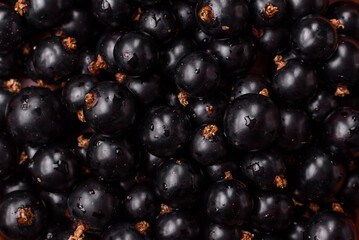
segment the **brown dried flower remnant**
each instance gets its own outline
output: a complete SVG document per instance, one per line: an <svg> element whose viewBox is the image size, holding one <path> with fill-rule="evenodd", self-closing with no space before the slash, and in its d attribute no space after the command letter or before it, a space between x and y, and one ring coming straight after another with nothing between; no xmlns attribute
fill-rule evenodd
<svg viewBox="0 0 359 240"><path fill-rule="evenodd" d="M274 181L273 183L277 188L284 189L287 185L287 180L284 176L284 175L281 174L281 175L276 176Z"/></svg>
<svg viewBox="0 0 359 240"><path fill-rule="evenodd" d="M209 139L215 136L217 131L218 131L218 127L215 125L208 125L206 126L205 126L202 133L205 138L208 139Z"/></svg>
<svg viewBox="0 0 359 240"><path fill-rule="evenodd" d="M264 96L269 97L269 92L267 88L262 89L259 93L260 94Z"/></svg>
<svg viewBox="0 0 359 240"><path fill-rule="evenodd" d="M344 213L344 211L342 207L339 203L332 203L332 210L336 212Z"/></svg>
<svg viewBox="0 0 359 240"><path fill-rule="evenodd" d="M18 210L17 215L17 221L19 224L26 225L32 225L32 220L34 216L33 212L32 212L31 208L22 208Z"/></svg>
<svg viewBox="0 0 359 240"><path fill-rule="evenodd" d="M117 81L121 84L123 83L127 76L126 74L122 73L117 73L115 76Z"/></svg>
<svg viewBox="0 0 359 240"><path fill-rule="evenodd" d="M257 38L261 38L263 36L264 32L263 28L259 27L255 27L253 24L252 29L252 34Z"/></svg>
<svg viewBox="0 0 359 240"><path fill-rule="evenodd" d="M48 86L43 80L39 79L36 81L38 86L39 87L47 88Z"/></svg>
<svg viewBox="0 0 359 240"><path fill-rule="evenodd" d="M21 16L22 16L27 13L28 9L28 4L27 6L26 0L18 0L15 4L14 8L15 12L16 12Z"/></svg>
<svg viewBox="0 0 359 240"><path fill-rule="evenodd" d="M292 201L295 207L296 206L303 206L303 203L301 203L297 201L293 198L292 197Z"/></svg>
<svg viewBox="0 0 359 240"><path fill-rule="evenodd" d="M316 213L320 210L320 208L318 204L314 202L310 202L308 206L308 208L312 211Z"/></svg>
<svg viewBox="0 0 359 240"><path fill-rule="evenodd" d="M137 9L134 14L133 19L133 21L139 21L140 18L142 13L142 9L141 8L137 8Z"/></svg>
<svg viewBox="0 0 359 240"><path fill-rule="evenodd" d="M19 158L19 163L18 161L19 165L22 165L25 161L26 163L26 161L28 158L27 153L26 155L25 151L22 151Z"/></svg>
<svg viewBox="0 0 359 240"><path fill-rule="evenodd" d="M267 4L264 9L264 16L268 18L273 18L278 11L279 11L278 8L279 7L277 7L270 3L271 4Z"/></svg>
<svg viewBox="0 0 359 240"><path fill-rule="evenodd" d="M87 149L88 145L89 145L90 139L87 139L83 137L85 136L81 135L77 137L78 145L78 147L82 148Z"/></svg>
<svg viewBox="0 0 359 240"><path fill-rule="evenodd" d="M94 92L90 92L92 93L87 93L85 96L85 101L87 108L88 109L89 109L94 106L97 102L97 94Z"/></svg>
<svg viewBox="0 0 359 240"><path fill-rule="evenodd" d="M164 214L172 212L173 209L167 205L162 203L161 206L161 208L160 215L164 215Z"/></svg>
<svg viewBox="0 0 359 240"><path fill-rule="evenodd" d="M81 109L77 111L77 116L80 121L85 123L86 121L84 114L83 109Z"/></svg>
<svg viewBox="0 0 359 240"><path fill-rule="evenodd" d="M223 179L228 180L233 180L233 177L230 171L226 171L225 174L225 178Z"/></svg>
<svg viewBox="0 0 359 240"><path fill-rule="evenodd" d="M5 87L9 90L7 91L14 93L18 93L21 89L21 83L15 79L9 79L8 81L4 81L3 83L4 87Z"/></svg>
<svg viewBox="0 0 359 240"><path fill-rule="evenodd" d="M224 25L221 27L223 31L225 31L229 30L229 27Z"/></svg>
<svg viewBox="0 0 359 240"><path fill-rule="evenodd" d="M146 233L146 232L150 226L148 222L144 221L142 221L137 223L136 223L135 227L138 232L143 235L147 234Z"/></svg>
<svg viewBox="0 0 359 240"><path fill-rule="evenodd" d="M280 55L276 55L273 61L274 61L274 62L277 66L277 71L281 70L283 68L287 65L288 61L284 61L282 56Z"/></svg>
<svg viewBox="0 0 359 240"><path fill-rule="evenodd" d="M101 71L101 69L106 70L108 69L108 66L106 62L103 57L99 54L97 56L96 62L95 60L90 63L88 67L89 72L93 75L99 75Z"/></svg>
<svg viewBox="0 0 359 240"><path fill-rule="evenodd" d="M77 227L75 231L74 230L74 234L69 237L68 240L83 240L85 237L84 232L90 228L86 225L80 222L78 222L77 225Z"/></svg>
<svg viewBox="0 0 359 240"><path fill-rule="evenodd" d="M189 96L186 92L182 91L178 94L178 98L181 105L185 107L188 105L188 98Z"/></svg>
<svg viewBox="0 0 359 240"><path fill-rule="evenodd" d="M77 48L77 43L76 39L71 37L67 37L62 40L62 44L64 47L66 51L71 52L75 51Z"/></svg>
<svg viewBox="0 0 359 240"><path fill-rule="evenodd" d="M242 236L241 240L252 240L254 238L254 234L250 233L252 232L242 230Z"/></svg>
<svg viewBox="0 0 359 240"><path fill-rule="evenodd" d="M335 91L334 95L340 97L345 97L345 96L350 94L350 92L347 87L347 86L342 84L338 84L337 86L336 93Z"/></svg>
<svg viewBox="0 0 359 240"><path fill-rule="evenodd" d="M210 115L212 114L214 109L213 105L207 105L206 108L206 112L209 116Z"/></svg>
<svg viewBox="0 0 359 240"><path fill-rule="evenodd" d="M213 19L214 15L212 8L209 6L205 6L201 8L198 14L201 20L204 22L208 23Z"/></svg>
<svg viewBox="0 0 359 240"><path fill-rule="evenodd" d="M336 19L330 19L330 21L335 28L339 29L340 28L344 29L345 28L344 25L341 24L340 20Z"/></svg>

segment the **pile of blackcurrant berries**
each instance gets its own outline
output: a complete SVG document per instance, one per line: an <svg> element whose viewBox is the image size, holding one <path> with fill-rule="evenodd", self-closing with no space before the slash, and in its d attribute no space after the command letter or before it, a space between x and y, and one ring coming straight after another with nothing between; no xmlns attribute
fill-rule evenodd
<svg viewBox="0 0 359 240"><path fill-rule="evenodd" d="M0 240L359 240L359 1L303 0L0 0Z"/></svg>

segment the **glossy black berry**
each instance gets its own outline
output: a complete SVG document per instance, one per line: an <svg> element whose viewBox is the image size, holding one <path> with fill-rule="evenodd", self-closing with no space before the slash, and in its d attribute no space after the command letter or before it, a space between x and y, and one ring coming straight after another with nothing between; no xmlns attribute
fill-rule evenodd
<svg viewBox="0 0 359 240"><path fill-rule="evenodd" d="M108 186L101 182L93 179L87 179L80 182L78 186L72 191L68 198L67 207L68 205L68 211L72 219L76 221L79 221L84 224L88 225L89 228L94 231L100 231L104 229L108 224L112 222L114 218L118 213L119 204L120 202L118 198Z"/></svg>
<svg viewBox="0 0 359 240"><path fill-rule="evenodd" d="M0 53L3 54L7 53L16 48L22 43L23 39L24 25L22 21L20 16L19 16L10 8L3 5L1 6L0 7L0 43Z"/></svg>
<svg viewBox="0 0 359 240"><path fill-rule="evenodd" d="M0 132L0 154L1 158L0 165L0 178L8 177L9 173L13 170L12 168L16 165L17 159L17 150L11 138L4 132Z"/></svg>
<svg viewBox="0 0 359 240"><path fill-rule="evenodd" d="M278 151L272 150L267 150L263 151L259 151L251 153L246 153L241 159L240 164L239 162L241 175L249 182L256 187L263 190L271 190L276 188L281 189L285 188L287 186L286 173L286 168L283 157Z"/></svg>
<svg viewBox="0 0 359 240"><path fill-rule="evenodd" d="M162 42L166 42L172 39L176 35L177 29L177 23L175 17L172 12L168 9L163 7L153 7L145 10L141 15L138 22L138 29L151 35L157 40Z"/></svg>
<svg viewBox="0 0 359 240"><path fill-rule="evenodd" d="M42 188L47 191L56 192L68 189L73 186L78 178L79 170L79 165L77 157L68 149L65 147L57 145L51 145L53 146L44 147L37 151L35 155L31 160L29 164L28 169L32 177L36 184Z"/></svg>
<svg viewBox="0 0 359 240"><path fill-rule="evenodd" d="M310 148L304 150L298 157L299 165L298 169L297 184L300 190L304 193L306 198L311 199L319 199L331 196L332 195L339 191L345 180L346 173L344 168L342 164L338 161L333 158L330 154L318 148Z"/></svg>
<svg viewBox="0 0 359 240"><path fill-rule="evenodd" d="M348 154L358 152L359 150L358 140L359 136L359 122L357 121L359 118L359 111L350 107L341 107L332 112L326 119L324 128L323 135L324 140L331 151L335 153L339 153Z"/></svg>
<svg viewBox="0 0 359 240"><path fill-rule="evenodd" d="M63 77L71 74L74 72L78 62L77 46L76 39L69 37L65 38L59 37L52 37L43 40L37 45L33 55L33 64L35 72L38 78L50 83L57 81Z"/></svg>
<svg viewBox="0 0 359 240"><path fill-rule="evenodd" d="M17 0L15 6L14 5L15 10L19 15L24 17L29 24L37 28L42 29L47 29L55 26L59 24L63 19L65 15L67 10L72 6L72 0Z"/></svg>
<svg viewBox="0 0 359 240"><path fill-rule="evenodd" d="M130 191L126 193L126 196L123 202L125 214L132 220L135 221L150 220L156 216L157 208L157 201L156 196L154 191L151 187L144 185L138 185L133 187Z"/></svg>
<svg viewBox="0 0 359 240"><path fill-rule="evenodd" d="M287 0L287 5L288 15L291 19L295 20L310 14L321 14L325 11L328 6L329 2L329 0Z"/></svg>
<svg viewBox="0 0 359 240"><path fill-rule="evenodd" d="M123 240L127 239L132 240L145 240L144 236L139 233L136 228L134 224L126 223L117 223L111 227L103 233L103 240Z"/></svg>
<svg viewBox="0 0 359 240"><path fill-rule="evenodd" d="M142 167L143 167L145 172L151 176L153 176L158 168L166 161L167 161L167 159L162 157L158 157L154 155L147 152L148 151L143 151L141 154Z"/></svg>
<svg viewBox="0 0 359 240"><path fill-rule="evenodd" d="M323 211L318 214L312 218L306 230L304 239L307 240L311 239L330 240L334 239L343 240L355 240L356 238L355 227L352 221L340 213L335 212Z"/></svg>
<svg viewBox="0 0 359 240"><path fill-rule="evenodd" d="M252 30L252 34L254 35L256 44L260 50L261 50L270 54L276 54L282 51L286 48L289 43L289 32L287 28L279 26L263 27L254 27L253 25Z"/></svg>
<svg viewBox="0 0 359 240"><path fill-rule="evenodd" d="M161 106L157 106L152 108L148 111L144 120L140 125L140 139L143 145L148 152L157 156L163 157L167 157L172 156L184 147L188 140L190 136L190 122L187 116L181 112L171 107Z"/></svg>
<svg viewBox="0 0 359 240"><path fill-rule="evenodd" d="M181 59L181 58L190 53L194 50L195 46L193 41L186 37L179 37L164 46L164 50L161 57L163 65L163 71L167 76L172 78L174 76L177 64Z"/></svg>
<svg viewBox="0 0 359 240"><path fill-rule="evenodd" d="M13 74L13 71L16 70L16 54L13 53L15 52L10 52L6 54L0 54L0 76L3 77L7 77Z"/></svg>
<svg viewBox="0 0 359 240"><path fill-rule="evenodd" d="M46 224L46 213L45 209L40 200L32 193L24 191L19 191L8 194L2 201L0 207L0 212L2 217L0 219L0 231L2 235L8 238L17 240L23 239L27 240L34 239L39 235Z"/></svg>
<svg viewBox="0 0 359 240"><path fill-rule="evenodd" d="M194 29L197 25L196 19L195 14L196 16L195 8L195 4L188 1L184 1L183 0L179 1L174 1L171 8L177 20L179 28L183 31L186 31Z"/></svg>
<svg viewBox="0 0 359 240"><path fill-rule="evenodd" d="M209 47L212 51L213 56L218 60L218 62L223 70L223 73L228 74L236 74L245 72L251 68L254 63L256 59L256 49L254 43L252 39L248 37L236 37L235 39L223 40L213 40L209 43Z"/></svg>
<svg viewBox="0 0 359 240"><path fill-rule="evenodd" d="M303 104L315 94L317 87L317 78L315 70L309 65L301 61L297 60L290 60L287 62L285 62L285 66L277 71L272 80L272 89L275 94L282 100L289 104Z"/></svg>
<svg viewBox="0 0 359 240"><path fill-rule="evenodd" d="M44 204L51 218L54 219L65 220L66 218L67 202L68 194L64 192L55 193L51 192L41 191L39 195L44 202Z"/></svg>
<svg viewBox="0 0 359 240"><path fill-rule="evenodd" d="M203 232L204 238L202 239L207 240L228 240L239 239L241 238L241 234L238 228L234 227L230 227L224 226L217 224L213 223L209 223L204 229L204 234Z"/></svg>
<svg viewBox="0 0 359 240"><path fill-rule="evenodd" d="M104 24L109 25L113 27L122 27L126 25L131 19L132 12L131 1L125 0L105 0L107 1L99 0L91 0L91 9L93 14L98 20Z"/></svg>
<svg viewBox="0 0 359 240"><path fill-rule="evenodd" d="M124 132L133 125L136 116L135 105L135 98L131 92L124 86L116 82L108 81L101 82L96 85L85 95L84 108L84 114L87 124L97 132L110 135L115 135Z"/></svg>
<svg viewBox="0 0 359 240"><path fill-rule="evenodd" d="M215 183L210 186L205 195L204 202L205 208L205 212L210 221L220 224L224 225L233 226L237 225L238 226L244 223L250 215L253 207L253 200L251 195L244 184L240 181L229 178Z"/></svg>
<svg viewBox="0 0 359 240"><path fill-rule="evenodd" d="M179 208L180 207L186 207L190 206L198 201L201 193L202 193L203 180L203 176L201 171L194 165L187 160L183 159L173 159L161 165L161 167L157 170L156 175L154 180L154 184L157 197L166 204L167 204L171 207Z"/></svg>
<svg viewBox="0 0 359 240"><path fill-rule="evenodd" d="M233 101L239 97L246 94L259 94L266 95L270 96L270 83L268 79L263 76L255 74L249 74L241 75L235 78L235 79L231 84L229 95L230 100Z"/></svg>
<svg viewBox="0 0 359 240"><path fill-rule="evenodd" d="M335 50L337 46L338 41L338 37L335 25L325 18L320 16L312 16L310 17L305 17L296 22L292 28L292 34L291 32L292 40L292 47L293 49L301 59L309 61L317 61L324 60L331 56Z"/></svg>
<svg viewBox="0 0 359 240"><path fill-rule="evenodd" d="M4 196L13 192L19 191L23 191L34 192L35 190L32 180L27 174L16 174L10 176L3 181L2 186L1 192L1 196Z"/></svg>
<svg viewBox="0 0 359 240"><path fill-rule="evenodd" d="M293 218L294 214L294 206L290 198L284 194L275 192L265 192L258 194L254 201L254 209L252 217L252 221L257 227L267 231L281 230L286 228L291 222Z"/></svg>
<svg viewBox="0 0 359 240"><path fill-rule="evenodd" d="M278 136L277 141L277 146L286 151L294 151L299 150L303 146L308 143L310 138L311 132L311 123L309 118L307 114L300 110L292 108L280 108L281 120L281 129Z"/></svg>
<svg viewBox="0 0 359 240"><path fill-rule="evenodd" d="M227 38L236 35L245 29L249 21L249 14L248 7L245 0L230 0L225 2L218 0L202 0L197 3L196 10L196 15L197 21L202 30L206 33L216 38Z"/></svg>
<svg viewBox="0 0 359 240"><path fill-rule="evenodd" d="M56 141L62 130L62 111L61 104L57 97L48 88L34 87L28 87L23 89L12 98L7 109L6 119L7 129L16 142L24 144L27 143L31 145L39 145Z"/></svg>
<svg viewBox="0 0 359 240"><path fill-rule="evenodd" d="M332 92L330 92L327 90L321 90L316 93L316 94L310 101L307 105L306 109L308 114L314 121L319 123L323 121L333 110L337 108L339 103L337 99Z"/></svg>
<svg viewBox="0 0 359 240"><path fill-rule="evenodd" d="M224 116L224 134L232 145L239 149L249 151L262 149L275 140L280 128L280 114L278 109L269 98L259 94L247 94L238 98L229 105Z"/></svg>
<svg viewBox="0 0 359 240"><path fill-rule="evenodd" d="M186 112L190 118L194 126L198 127L204 124L210 124L221 125L223 121L223 115L227 107L228 102L226 97L223 93L219 93L203 98L190 98L186 101L188 101L188 105L186 105Z"/></svg>
<svg viewBox="0 0 359 240"><path fill-rule="evenodd" d="M253 22L261 26L273 26L279 23L283 20L286 15L287 11L287 1L283 0L253 0L249 3L251 16Z"/></svg>
<svg viewBox="0 0 359 240"><path fill-rule="evenodd" d="M98 58L95 55L95 51L89 50L83 50L79 55L79 59L77 67L75 72L79 74L85 74L90 75L91 73L89 69L89 65Z"/></svg>
<svg viewBox="0 0 359 240"><path fill-rule="evenodd" d="M339 27L337 31L338 31L339 34L343 34L352 37L359 41L359 7L358 3L354 2L349 2L342 1L331 4L327 10L326 14L325 14L327 18L339 20L340 24L341 24L345 27Z"/></svg>
<svg viewBox="0 0 359 240"><path fill-rule="evenodd" d="M227 151L227 141L223 134L222 130L217 127L219 126L213 125L204 125L204 126L197 128L192 134L191 138L189 142L189 153L192 158L201 164L206 165L210 165L217 164L224 161L226 159Z"/></svg>
<svg viewBox="0 0 359 240"><path fill-rule="evenodd" d="M158 53L157 46L154 41L152 37L146 34L139 32L130 32L123 35L116 43L114 51L114 57L116 61L118 67L122 70L127 74L132 75L140 75L153 69L156 64L158 60Z"/></svg>
<svg viewBox="0 0 359 240"><path fill-rule="evenodd" d="M175 81L178 88L191 96L196 97L204 97L216 91L220 84L221 78L221 74L219 65L214 57L204 52L192 52L181 59L177 64L175 75Z"/></svg>
<svg viewBox="0 0 359 240"><path fill-rule="evenodd" d="M62 91L62 100L68 111L75 113L81 109L85 108L84 100L85 102L85 95L96 85L97 81L95 78L90 75L80 74L82 75L75 75L68 78L65 86Z"/></svg>
<svg viewBox="0 0 359 240"><path fill-rule="evenodd" d="M227 160L227 161L220 163L212 165L209 165L205 168L207 175L212 182L216 182L222 180L226 177L226 173L229 172L231 173L234 178L238 177L238 171L239 167L237 163L233 161Z"/></svg>
<svg viewBox="0 0 359 240"><path fill-rule="evenodd" d="M89 167L93 173L107 181L116 181L128 178L132 175L135 169L137 161L137 153L134 145L127 140L122 138L110 137L104 135L98 134L94 134L91 138L87 150L87 163Z"/></svg>
<svg viewBox="0 0 359 240"><path fill-rule="evenodd" d="M358 80L353 76L357 76L359 73L359 67L356 60L359 56L359 43L351 38L343 36L339 38L338 45L337 49L329 59L321 65L321 73L325 81L336 88L338 84L343 84L349 87L353 86L358 84Z"/></svg>
<svg viewBox="0 0 359 240"><path fill-rule="evenodd" d="M183 212L179 211L173 211L163 215L158 216L156 220L155 227L155 238L158 240L181 240L183 239L194 240L198 239L200 230L198 222L191 216Z"/></svg>
<svg viewBox="0 0 359 240"><path fill-rule="evenodd" d="M286 233L286 239L291 240L303 240L305 229L306 231L306 222L302 221L293 221L288 227Z"/></svg>
<svg viewBox="0 0 359 240"><path fill-rule="evenodd" d="M338 192L338 197L343 201L350 206L357 206L359 202L359 171L355 169L355 171L348 173L346 180L343 185L339 193Z"/></svg>

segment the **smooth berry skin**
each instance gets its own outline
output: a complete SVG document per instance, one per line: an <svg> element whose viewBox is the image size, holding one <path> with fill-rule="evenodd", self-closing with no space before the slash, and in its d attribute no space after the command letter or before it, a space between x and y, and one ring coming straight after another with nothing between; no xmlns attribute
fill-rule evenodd
<svg viewBox="0 0 359 240"><path fill-rule="evenodd" d="M239 167L237 163L233 161L226 161L218 164L210 165L206 166L205 170L208 178L212 181L210 182L215 182L223 180L226 176L226 172L230 171L233 177L237 177L238 175L238 171Z"/></svg>
<svg viewBox="0 0 359 240"><path fill-rule="evenodd" d="M286 238L289 240L303 240L305 229L306 231L306 222L300 220L298 221L293 221L288 227L286 231Z"/></svg>
<svg viewBox="0 0 359 240"><path fill-rule="evenodd" d="M94 101L89 107L84 100L84 114L87 124L98 133L110 135L116 135L124 132L134 124L136 113L136 105L135 98L131 92L124 86L116 82L108 81L99 83L89 91L94 97Z"/></svg>
<svg viewBox="0 0 359 240"><path fill-rule="evenodd" d="M88 165L92 172L96 175L102 178L107 181L116 181L126 179L130 177L133 173L135 169L138 159L135 147L127 140L123 138L108 137L104 135L98 134L94 134L91 138L88 146L86 156Z"/></svg>
<svg viewBox="0 0 359 240"><path fill-rule="evenodd" d="M346 155L355 153L359 151L359 143L358 145L359 135L358 128L359 126L357 120L359 117L359 111L353 108L349 107L342 107L337 109L330 114L325 121L324 129L323 134L323 138L329 148L333 153Z"/></svg>
<svg viewBox="0 0 359 240"><path fill-rule="evenodd" d="M292 105L303 104L315 94L317 88L318 80L315 70L309 65L301 61L297 60L289 60L286 66L281 69L277 71L272 80L272 89L276 96L287 103Z"/></svg>
<svg viewBox="0 0 359 240"><path fill-rule="evenodd" d="M51 218L54 219L65 220L66 218L67 203L68 193L64 192L55 193L51 192L41 191L39 194L44 203L45 206Z"/></svg>
<svg viewBox="0 0 359 240"><path fill-rule="evenodd" d="M357 85L358 81L356 77L359 73L359 67L357 63L357 59L359 58L359 43L355 40L351 38L342 36L339 39L337 48L331 57L325 62L321 66L321 74L323 79L330 85L336 88L338 84L343 84L349 87Z"/></svg>
<svg viewBox="0 0 359 240"><path fill-rule="evenodd" d="M274 26L281 22L284 18L287 12L287 2L284 0L254 0L250 1L249 5L252 21L258 25L263 26ZM276 12L272 15L268 16L265 12L266 10L266 6L268 5L271 4L276 8Z"/></svg>
<svg viewBox="0 0 359 240"><path fill-rule="evenodd" d="M354 170L356 171L349 172L346 179L339 193L337 194L339 198L349 206L357 206L359 203L359 170Z"/></svg>
<svg viewBox="0 0 359 240"><path fill-rule="evenodd" d="M188 98L188 104L185 109L185 111L190 118L193 126L198 127L204 124L208 124L221 125L223 121L223 116L228 104L228 101L225 95L220 93L203 98Z"/></svg>
<svg viewBox="0 0 359 240"><path fill-rule="evenodd" d="M22 43L23 39L24 25L21 19L21 17L14 12L13 9L9 8L4 5L0 6L0 37L1 35L0 42L0 53L3 55L14 49L15 49Z"/></svg>
<svg viewBox="0 0 359 240"><path fill-rule="evenodd" d="M342 214L337 212L322 211L312 218L307 228L303 239L307 240L312 239L329 240L333 239L344 240L356 240L356 228L353 222Z"/></svg>
<svg viewBox="0 0 359 240"><path fill-rule="evenodd" d="M260 151L247 153L243 156L239 164L241 176L243 176L249 183L253 185L257 188L268 191L273 190L275 186L274 182L276 177L281 175L285 176L286 172L286 168L284 160L282 155L278 151L270 150Z"/></svg>
<svg viewBox="0 0 359 240"><path fill-rule="evenodd" d="M222 40L218 39L214 39L209 43L209 47L212 51L213 56L218 60L218 62L223 70L223 73L229 75L234 75L242 73L248 71L253 65L256 59L256 48L253 39L246 37L237 37L234 39L226 39Z"/></svg>
<svg viewBox="0 0 359 240"><path fill-rule="evenodd" d="M120 72L120 70L117 66L117 64L114 55L114 51L116 42L125 34L122 30L112 30L112 29L104 32L104 33L100 38L97 44L96 51L104 60L106 62L108 69L108 71L112 73L116 73Z"/></svg>
<svg viewBox="0 0 359 240"><path fill-rule="evenodd" d="M278 136L276 144L283 150L288 152L291 151L296 151L305 145L309 143L311 132L311 123L308 115L304 112L297 109L291 108L280 108L281 120L281 129Z"/></svg>
<svg viewBox="0 0 359 240"><path fill-rule="evenodd" d="M316 94L308 103L306 107L306 110L311 119L318 123L319 123L323 122L326 117L334 110L338 107L339 103L337 98L335 97L333 93L327 90L319 90Z"/></svg>
<svg viewBox="0 0 359 240"><path fill-rule="evenodd" d="M46 211L40 200L37 196L30 192L24 191L18 191L8 194L2 201L0 207L0 212L2 217L0 219L0 233L7 238L12 239L20 240L21 239L28 240L33 239L38 236L42 231L46 223ZM23 207L30 208L33 215L31 218L31 222L25 223L18 222L20 211Z"/></svg>
<svg viewBox="0 0 359 240"><path fill-rule="evenodd" d="M212 36L216 38L227 38L232 37L237 35L244 30L247 25L249 21L249 12L248 7L245 0L230 0L225 2L218 0L202 0L198 2L196 8L196 16L197 22L201 29L207 34ZM210 18L204 21L201 17L201 10L209 6L213 15L213 18Z"/></svg>
<svg viewBox="0 0 359 240"><path fill-rule="evenodd" d="M274 55L281 52L288 46L289 42L289 34L290 36L288 29L280 26L275 26L273 27L262 27L264 28L259 27L258 29L259 33L255 35L255 41L257 45L260 50L269 54Z"/></svg>
<svg viewBox="0 0 359 240"><path fill-rule="evenodd" d="M293 218L294 214L294 206L291 199L287 196L285 194L273 192L265 192L259 194L254 201L254 208L252 218L253 223L258 227L266 231L282 230L286 228L291 222Z"/></svg>
<svg viewBox="0 0 359 240"><path fill-rule="evenodd" d="M62 120L61 116L62 110L61 104L57 97L48 88L34 87L28 87L23 89L12 98L7 109L6 118L6 123L8 131L15 141L22 144L40 145L56 141L56 139L60 134L62 130Z"/></svg>
<svg viewBox="0 0 359 240"><path fill-rule="evenodd" d="M62 100L64 104L68 111L75 113L80 110L84 108L84 104L85 96L97 83L96 79L90 75L84 75L80 74L82 75L76 75L69 77L65 86L62 91Z"/></svg>
<svg viewBox="0 0 359 240"><path fill-rule="evenodd" d="M59 37L53 37L42 40L36 47L36 49L33 55L33 64L37 77L47 82L52 83L57 81L61 78L65 76L70 75L75 71L78 61L78 54L76 50L66 50L62 42L63 38Z"/></svg>
<svg viewBox="0 0 359 240"><path fill-rule="evenodd" d="M340 21L340 23L345 27L343 28L341 27L337 29L337 30L339 34L343 34L354 38L359 41L359 4L355 2L348 2L340 1L342 2L337 2L330 5L327 10L325 16L329 19L336 19Z"/></svg>
<svg viewBox="0 0 359 240"><path fill-rule="evenodd" d="M118 27L122 27L126 25L130 21L132 12L132 7L130 3L132 1L124 0L106 0L106 2L99 0L91 0L91 10L93 15L101 22L105 25L109 25L114 28Z"/></svg>
<svg viewBox="0 0 359 240"><path fill-rule="evenodd" d="M172 7L171 9L177 20L180 30L184 31L193 30L197 25L195 14L196 14L195 9L195 4L188 1L175 1L172 3Z"/></svg>
<svg viewBox="0 0 359 240"><path fill-rule="evenodd" d="M234 101L228 106L224 116L223 125L224 123L224 132L226 137L233 146L241 150L250 151L262 149L274 141L278 134L280 127L280 114L278 109L269 98L258 94L247 94L240 97Z"/></svg>
<svg viewBox="0 0 359 240"><path fill-rule="evenodd" d="M178 151L184 147L188 140L190 136L190 131L191 125L189 120L187 116L181 112L171 107L161 106L152 107L148 112L146 116L140 127L139 133L142 144L147 151L152 154L161 157L167 157L175 155Z"/></svg>
<svg viewBox="0 0 359 240"><path fill-rule="evenodd" d="M232 82L230 90L229 95L230 100L233 101L239 97L246 94L259 94L263 89L267 89L270 95L270 83L268 79L267 79L263 76L255 74L250 73L248 74L242 75L235 78L236 79Z"/></svg>
<svg viewBox="0 0 359 240"><path fill-rule="evenodd" d="M224 226L217 224L213 223L209 223L204 229L204 234L203 232L204 238L206 240L227 240L240 239L241 237L241 233L238 228L234 227L230 227Z"/></svg>
<svg viewBox="0 0 359 240"><path fill-rule="evenodd" d="M333 158L329 153L318 148L310 148L304 150L298 157L298 162L300 163L298 169L298 175L296 179L298 188L303 192L305 197L308 199L315 200L313 199L319 200L333 195L339 191L345 180L346 174L345 170L342 164L338 161Z"/></svg>
<svg viewBox="0 0 359 240"><path fill-rule="evenodd" d="M28 23L36 28L44 30L55 26L61 23L67 11L72 5L72 0L26 0L26 5L27 3L28 8L24 15L25 18Z"/></svg>
<svg viewBox="0 0 359 240"><path fill-rule="evenodd" d="M212 184L207 191L204 198L205 210L206 215L209 219L211 221L218 224L229 226L242 225L246 221L250 214L253 208L253 200L251 195L244 184L237 180L226 180L225 180Z"/></svg>
<svg viewBox="0 0 359 240"><path fill-rule="evenodd" d="M4 178L8 176L12 171L14 166L15 166L17 159L17 149L9 135L8 135L4 132L0 132L0 154L1 158L0 165L0 178Z"/></svg>
<svg viewBox="0 0 359 240"><path fill-rule="evenodd" d="M13 192L19 191L23 191L34 192L35 190L32 179L26 174L20 175L19 177L17 173L16 175L12 175L7 178L3 182L1 192L1 196L4 196Z"/></svg>
<svg viewBox="0 0 359 240"><path fill-rule="evenodd" d="M174 15L169 9L161 7L153 7L147 9L142 13L138 22L138 28L141 32L145 32L151 35L157 40L161 42L167 42L174 38L176 34L177 28L177 23Z"/></svg>
<svg viewBox="0 0 359 240"><path fill-rule="evenodd" d="M189 160L181 159L177 160L173 159L163 164L157 171L154 179L155 191L158 198L166 204L170 206L175 208L188 207L192 205L198 201L202 192L203 182L203 177L202 173L199 168L188 161Z"/></svg>
<svg viewBox="0 0 359 240"><path fill-rule="evenodd" d="M287 0L287 5L288 15L291 19L295 20L310 14L314 15L324 13L329 4L329 0Z"/></svg>
<svg viewBox="0 0 359 240"><path fill-rule="evenodd" d="M92 231L102 231L117 215L120 202L117 196L113 193L113 189L110 189L106 184L96 180L92 179L86 179L79 183L73 191L69 195L67 203L68 211L72 219L76 221L80 221L84 224L87 224Z"/></svg>
<svg viewBox="0 0 359 240"><path fill-rule="evenodd" d="M308 61L322 61L330 57L333 53L337 47L338 39L337 31L335 27L330 21L323 17L318 16L314 17L305 17L296 22L292 29L292 48L301 59Z"/></svg>
<svg viewBox="0 0 359 240"><path fill-rule="evenodd" d="M153 69L158 61L158 53L157 46L153 38L145 33L137 32L130 32L123 35L116 43L114 51L114 57L119 68L129 75L141 75Z"/></svg>
<svg viewBox="0 0 359 240"><path fill-rule="evenodd" d="M118 223L116 224L110 227L110 228L103 233L103 240L123 240L127 239L134 240L142 240L146 239L136 230L134 224L126 223Z"/></svg>
<svg viewBox="0 0 359 240"><path fill-rule="evenodd" d="M221 71L218 62L212 56L207 53L203 52L192 52L181 59L177 64L175 75L175 81L178 88L193 97L204 97L216 91L220 84L221 78Z"/></svg>
<svg viewBox="0 0 359 240"><path fill-rule="evenodd" d="M155 227L155 239L162 240L181 240L183 239L194 240L198 239L200 230L198 223L193 217L188 215L183 212L179 211L174 211L163 215L159 215L156 220Z"/></svg>
<svg viewBox="0 0 359 240"><path fill-rule="evenodd" d="M136 221L150 220L155 217L157 208L157 201L156 196L154 191L151 187L144 185L137 185L132 188L129 192L127 192L126 196L123 202L124 210L126 214L131 220Z"/></svg>
<svg viewBox="0 0 359 240"><path fill-rule="evenodd" d="M47 191L56 192L62 191L68 189L74 185L77 180L79 172L79 165L77 157L68 149L64 147L56 145L46 147L39 149L31 160L29 164L28 169L33 179L37 184L41 188Z"/></svg>
<svg viewBox="0 0 359 240"><path fill-rule="evenodd" d="M12 73L13 75L13 71L16 70L16 56L13 52L9 52L9 53L0 55L0 77L9 77Z"/></svg>
<svg viewBox="0 0 359 240"><path fill-rule="evenodd" d="M205 125L198 128L193 132L190 140L189 141L189 153L192 158L199 163L203 165L210 165L217 164L222 162L226 159L227 153L227 143L226 139L223 134L222 130L218 130L212 136L206 137L204 135L204 128L209 125Z"/></svg>

